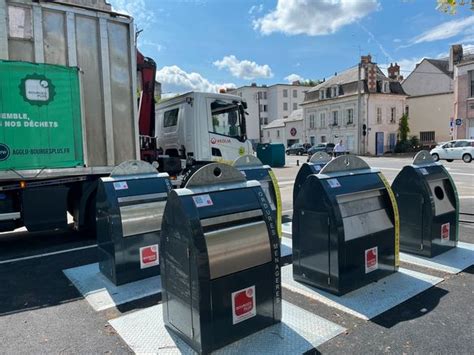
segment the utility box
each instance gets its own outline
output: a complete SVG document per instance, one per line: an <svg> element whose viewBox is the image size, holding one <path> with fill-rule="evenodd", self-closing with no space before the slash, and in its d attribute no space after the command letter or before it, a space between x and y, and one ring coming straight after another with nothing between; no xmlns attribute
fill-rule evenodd
<svg viewBox="0 0 474 355"><path fill-rule="evenodd" d="M248 181L256 180L260 183L270 205L272 211L274 215L274 219L277 224L278 234L281 239L281 221L282 211L281 196L278 181L270 166L261 164L263 163L259 159L252 155L245 155L238 158L234 161L233 166L239 170L244 175Z"/></svg>
<svg viewBox="0 0 474 355"><path fill-rule="evenodd" d="M400 233L400 249L404 252L416 254L428 257L433 257L456 247L458 238L458 224L459 204L457 192L454 182L443 165L435 162L427 151L421 151L415 157L412 165L406 166L402 169L393 182L392 187L396 197L400 211L401 228Z"/></svg>
<svg viewBox="0 0 474 355"><path fill-rule="evenodd" d="M168 194L171 189L171 184L167 174L158 173L154 167L144 161L129 161L121 164L113 170L110 177L101 178L98 189L96 206L97 210L97 234L100 271L116 285L119 285L158 275L159 271L159 241L162 217Z"/></svg>
<svg viewBox="0 0 474 355"><path fill-rule="evenodd" d="M257 181L249 181L236 169L225 164L213 163L201 168L191 177L184 188L171 191L164 213L161 243L161 272L164 322L168 329L181 338L199 353L207 353L281 321L280 245L270 206L264 192Z"/></svg>
<svg viewBox="0 0 474 355"><path fill-rule="evenodd" d="M293 201L295 201L302 186L308 176L314 174L318 174L324 166L332 160L331 156L325 152L316 152L309 158L307 163L304 163L301 167L296 177L295 182L293 189Z"/></svg>
<svg viewBox="0 0 474 355"><path fill-rule="evenodd" d="M271 167L285 167L285 146L281 143L266 143L262 144L257 144L257 156L260 161L264 164L268 165Z"/></svg>
<svg viewBox="0 0 474 355"><path fill-rule="evenodd" d="M380 172L371 168L360 158L348 155L338 157L323 167L319 174L309 175L303 184L294 204L294 216L292 225L293 243L293 276L295 280L341 295L354 290L396 272L398 267L398 215L396 203L388 183Z"/></svg>

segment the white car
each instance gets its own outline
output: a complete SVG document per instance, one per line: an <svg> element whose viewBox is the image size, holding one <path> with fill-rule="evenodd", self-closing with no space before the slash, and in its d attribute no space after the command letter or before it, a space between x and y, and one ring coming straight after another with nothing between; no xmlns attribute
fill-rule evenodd
<svg viewBox="0 0 474 355"><path fill-rule="evenodd" d="M462 160L466 163L470 163L474 157L474 139L461 139L447 142L434 148L430 152L435 161L441 160L446 160L451 163L454 160Z"/></svg>

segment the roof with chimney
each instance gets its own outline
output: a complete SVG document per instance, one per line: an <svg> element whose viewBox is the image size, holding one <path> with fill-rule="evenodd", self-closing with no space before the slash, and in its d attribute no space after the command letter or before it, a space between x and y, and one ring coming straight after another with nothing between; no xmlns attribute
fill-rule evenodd
<svg viewBox="0 0 474 355"><path fill-rule="evenodd" d="M357 94L358 90L359 70L359 64L342 72L336 74L327 80L310 89L306 94L304 102L307 103L312 101L319 100L319 91L324 90L329 90L333 87L338 86L338 92L337 97L341 97L349 95ZM389 82L390 94L406 95L399 81L390 79L386 76L376 64L370 61L370 55L362 59L368 60L368 63L375 65L376 71L376 76L377 88L376 93L382 93L381 86L382 81ZM366 79L361 79L363 82L362 93L369 93ZM323 99L331 99L327 97Z"/></svg>

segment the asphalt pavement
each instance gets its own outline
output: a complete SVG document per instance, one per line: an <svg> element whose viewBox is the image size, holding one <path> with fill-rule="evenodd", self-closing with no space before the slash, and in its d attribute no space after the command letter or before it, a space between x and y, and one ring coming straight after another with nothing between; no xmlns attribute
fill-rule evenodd
<svg viewBox="0 0 474 355"><path fill-rule="evenodd" d="M160 302L160 296L153 296L101 312L95 312L63 274L64 269L96 262L97 254L94 238L88 233L78 234L71 231L42 234L14 233L0 234L0 353L30 354L35 353L72 353L77 354L104 353L125 354L131 352L129 348L108 324L108 320ZM474 265L456 276L409 265L410 269L444 278L441 283L369 321L362 320L315 301L311 301L303 296L284 290L283 298L307 310L347 328L347 332L323 344L311 353L365 354L370 353L442 353L471 354L474 348L474 287ZM474 214L474 163L445 163L457 186L460 197L461 211ZM299 168L295 161L305 162L306 157L289 156L285 168L274 169L280 185L285 220L290 220L292 213L292 191L294 179ZM412 161L408 158L363 158L373 167L378 167L391 182L402 167ZM462 224L460 239L474 244L474 225Z"/></svg>

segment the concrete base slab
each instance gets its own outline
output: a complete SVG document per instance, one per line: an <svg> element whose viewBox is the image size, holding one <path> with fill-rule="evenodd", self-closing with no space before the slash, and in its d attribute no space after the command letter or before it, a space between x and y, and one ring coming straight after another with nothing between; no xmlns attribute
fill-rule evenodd
<svg viewBox="0 0 474 355"><path fill-rule="evenodd" d="M469 267L474 264L474 244L459 242L457 247L437 256L433 258L427 258L410 254L400 253L400 260L407 263L440 271L452 274L456 274Z"/></svg>
<svg viewBox="0 0 474 355"><path fill-rule="evenodd" d="M373 283L351 292L342 296L337 296L313 287L294 281L293 276L293 265L287 265L282 268L282 283L283 287L317 301L363 319L368 320L394 307L442 281L444 279L401 268L398 272Z"/></svg>
<svg viewBox="0 0 474 355"><path fill-rule="evenodd" d="M101 311L122 304L148 296L156 294L161 292L161 278L158 276L142 280L119 286L116 286L104 276L100 272L98 263L96 263L70 269L63 270L64 273L71 281L95 311Z"/></svg>
<svg viewBox="0 0 474 355"><path fill-rule="evenodd" d="M318 346L345 331L345 329L336 324L308 312L283 300L282 308L283 312L282 322L267 328L218 350L213 354L301 354L313 348ZM135 353L140 354L191 354L195 353L189 346L175 335L169 332L164 325L162 303L158 305L120 317L109 322L117 332Z"/></svg>

